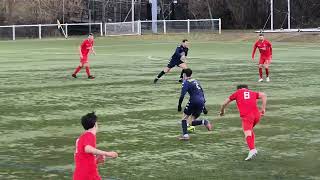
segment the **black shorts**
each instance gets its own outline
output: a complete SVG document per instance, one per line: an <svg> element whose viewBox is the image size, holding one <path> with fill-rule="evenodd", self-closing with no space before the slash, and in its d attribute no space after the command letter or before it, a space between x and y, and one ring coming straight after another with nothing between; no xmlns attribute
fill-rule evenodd
<svg viewBox="0 0 320 180"><path fill-rule="evenodd" d="M191 102L189 101L184 110L184 112L185 114L190 116L191 115L195 117L196 119L200 116L203 111L205 104L204 102Z"/></svg>
<svg viewBox="0 0 320 180"><path fill-rule="evenodd" d="M183 61L179 60L173 60L171 59L168 64L167 67L171 69L172 68L176 66L178 66L183 63L185 63Z"/></svg>

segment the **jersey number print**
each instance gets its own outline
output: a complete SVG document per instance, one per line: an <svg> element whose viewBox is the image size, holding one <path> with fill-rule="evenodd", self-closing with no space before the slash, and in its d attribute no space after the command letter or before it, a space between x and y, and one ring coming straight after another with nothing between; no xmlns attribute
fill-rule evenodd
<svg viewBox="0 0 320 180"><path fill-rule="evenodd" d="M244 99L250 99L250 93L248 92L244 92Z"/></svg>

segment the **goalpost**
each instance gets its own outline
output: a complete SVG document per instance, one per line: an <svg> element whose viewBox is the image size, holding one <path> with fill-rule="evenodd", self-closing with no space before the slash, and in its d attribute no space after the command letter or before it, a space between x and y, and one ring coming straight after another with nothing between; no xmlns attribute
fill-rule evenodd
<svg viewBox="0 0 320 180"><path fill-rule="evenodd" d="M287 4L287 10L285 14L285 17L280 28L279 29L275 29L274 26L274 8L275 10L274 4L274 0L270 0L270 13L267 20L266 21L263 28L259 31L255 31L258 32L297 32L320 32L320 27L310 28L306 28L298 26L299 27L293 28L292 29L291 19L295 20L291 15L291 0L286 0ZM269 30L265 30L267 24L269 20L270 18L270 28ZM284 23L285 25L285 20L287 20L287 27L285 30L283 27Z"/></svg>

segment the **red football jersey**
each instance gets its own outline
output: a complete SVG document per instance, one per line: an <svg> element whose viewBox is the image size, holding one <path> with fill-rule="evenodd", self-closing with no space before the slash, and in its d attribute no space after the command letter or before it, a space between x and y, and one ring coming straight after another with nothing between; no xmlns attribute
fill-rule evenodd
<svg viewBox="0 0 320 180"><path fill-rule="evenodd" d="M74 155L75 165L75 169L73 177L73 180L99 180L101 179L98 172L97 168L96 159L94 155L93 154L89 154L85 152L85 145L89 145L95 148L96 146L96 136L90 132L84 132L76 141L76 150Z"/></svg>
<svg viewBox="0 0 320 180"><path fill-rule="evenodd" d="M252 55L252 57L253 59L257 48L259 49L261 56L268 57L272 55L272 45L268 40L260 41L258 39L254 45Z"/></svg>
<svg viewBox="0 0 320 180"><path fill-rule="evenodd" d="M94 42L95 41L91 41L88 39L86 39L82 42L81 47L81 51L83 55L87 55L92 47Z"/></svg>
<svg viewBox="0 0 320 180"><path fill-rule="evenodd" d="M257 100L259 97L259 93L243 88L242 88L233 93L229 98L231 101L236 100L238 109L240 114L240 117L243 117L250 114L251 113L255 113L259 112L259 110L257 104Z"/></svg>

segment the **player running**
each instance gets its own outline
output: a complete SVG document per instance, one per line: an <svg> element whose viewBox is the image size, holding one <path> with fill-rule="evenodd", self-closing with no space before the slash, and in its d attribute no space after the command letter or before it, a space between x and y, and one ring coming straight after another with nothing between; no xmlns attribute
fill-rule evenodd
<svg viewBox="0 0 320 180"><path fill-rule="evenodd" d="M82 117L81 122L83 127L85 131L76 141L76 150L74 155L75 163L75 170L73 176L73 180L102 180L98 173L97 164L100 163L104 163L106 157L117 158L118 154L115 152L109 152L96 149L96 134L98 129L97 118L94 112L86 115Z"/></svg>
<svg viewBox="0 0 320 180"><path fill-rule="evenodd" d="M94 79L95 77L90 74L90 68L88 58L89 53L91 53L95 55L96 53L94 50L93 46L94 42L94 37L92 33L91 32L88 36L88 38L84 40L80 46L79 45L80 63L78 67L77 67L72 75L72 77L77 78L77 73L84 67L86 68L86 72L88 77L88 79Z"/></svg>
<svg viewBox="0 0 320 180"><path fill-rule="evenodd" d="M158 83L156 82L165 74L169 72L173 67L177 66L181 68L183 68L182 69L179 82L182 82L183 74L183 70L187 68L186 60L187 60L186 58L188 54L188 50L189 43L187 39L183 39L181 45L176 48L175 52L172 56L171 59L168 64L167 67L165 67L163 71L162 70L154 80L154 83Z"/></svg>
<svg viewBox="0 0 320 180"><path fill-rule="evenodd" d="M265 68L266 76L266 81L269 82L270 82L269 71L269 65L271 64L272 56L272 45L269 41L264 38L264 34L259 34L259 38L254 45L252 53L252 60L254 60L256 49L258 48L260 52L260 58L258 68L259 66L259 76L260 78L258 82L262 82L263 80L263 74L262 70L263 66Z"/></svg>
<svg viewBox="0 0 320 180"><path fill-rule="evenodd" d="M184 110L182 122L181 120L183 135L178 139L183 140L189 140L190 138L187 130L188 128L188 124L190 124L193 126L203 125L210 131L212 130L212 126L208 120L201 120L197 119L201 114L204 111L206 115L207 111L205 108L205 99L203 90L198 81L194 79L193 80L191 76L192 74L192 70L188 68L184 69L182 86L181 95L179 99L178 110L179 113L182 109L181 105L183 101L185 95L188 91L190 97L189 101ZM191 121L188 123L187 120Z"/></svg>
<svg viewBox="0 0 320 180"><path fill-rule="evenodd" d="M266 105L267 99L266 95L262 92L256 92L249 90L247 85L238 85L237 87L237 91L232 94L229 98L227 98L221 107L220 114L222 117L225 113L225 109L228 105L232 101L236 100L238 109L240 114L240 118L242 119L242 126L243 130L249 150L250 150L248 155L245 159L246 161L249 160L253 159L257 154L257 150L255 148L255 135L253 129L258 122L260 121L260 117L264 115L266 110ZM260 112L257 105L257 99L262 99L262 106Z"/></svg>

